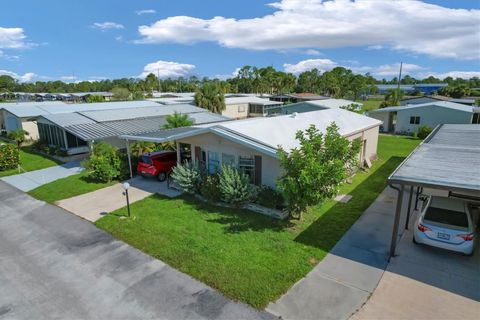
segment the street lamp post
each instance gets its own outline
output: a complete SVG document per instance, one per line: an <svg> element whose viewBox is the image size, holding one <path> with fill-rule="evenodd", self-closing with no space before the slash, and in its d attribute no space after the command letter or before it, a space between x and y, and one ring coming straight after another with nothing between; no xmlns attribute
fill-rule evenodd
<svg viewBox="0 0 480 320"><path fill-rule="evenodd" d="M128 189L130 188L130 184L128 182L124 182L126 183L123 183L123 187L125 191L124 194L126 197L127 205L128 217L130 217L130 211L129 198Z"/></svg>

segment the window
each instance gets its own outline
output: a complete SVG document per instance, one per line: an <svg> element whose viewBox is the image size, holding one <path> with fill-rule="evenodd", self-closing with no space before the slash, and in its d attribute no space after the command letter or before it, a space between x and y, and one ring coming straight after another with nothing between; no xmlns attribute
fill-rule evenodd
<svg viewBox="0 0 480 320"><path fill-rule="evenodd" d="M214 152L208 151L208 170L209 174L213 174L217 172L219 168L220 163L219 158L219 154L216 152Z"/></svg>
<svg viewBox="0 0 480 320"><path fill-rule="evenodd" d="M249 112L255 114L263 114L264 110L263 109L263 105L255 104L250 104L249 108Z"/></svg>
<svg viewBox="0 0 480 320"><path fill-rule="evenodd" d="M230 166L235 167L235 156L233 155L222 153L222 164Z"/></svg>
<svg viewBox="0 0 480 320"><path fill-rule="evenodd" d="M248 176L251 183L254 183L255 179L255 166L254 157L252 156L246 156L248 157L243 156L239 156L239 164L238 166L240 171L242 171Z"/></svg>
<svg viewBox="0 0 480 320"><path fill-rule="evenodd" d="M245 105L239 105L238 108L238 112L241 113L245 112Z"/></svg>
<svg viewBox="0 0 480 320"><path fill-rule="evenodd" d="M420 117L418 116L414 116L410 117L410 124L420 124Z"/></svg>
<svg viewBox="0 0 480 320"><path fill-rule="evenodd" d="M429 206L425 214L424 219L433 222L460 227L463 228L468 228L468 221L467 214L464 212L455 211L443 208L438 208L431 206Z"/></svg>

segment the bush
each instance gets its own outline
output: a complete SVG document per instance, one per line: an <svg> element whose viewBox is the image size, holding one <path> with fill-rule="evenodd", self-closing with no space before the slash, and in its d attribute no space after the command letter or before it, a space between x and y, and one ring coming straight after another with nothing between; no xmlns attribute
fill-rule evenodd
<svg viewBox="0 0 480 320"><path fill-rule="evenodd" d="M0 144L0 171L17 168L19 164L19 150L15 145L9 144Z"/></svg>
<svg viewBox="0 0 480 320"><path fill-rule="evenodd" d="M221 200L222 199L222 195L221 191L219 187L219 176L220 175L216 174L215 175L207 176L204 180L200 188L200 192L202 196L211 201L217 202Z"/></svg>
<svg viewBox="0 0 480 320"><path fill-rule="evenodd" d="M257 203L263 206L274 209L281 208L284 204L284 199L282 194L274 189L268 186L263 185L259 188L257 196Z"/></svg>
<svg viewBox="0 0 480 320"><path fill-rule="evenodd" d="M230 166L222 166L222 169L219 173L219 186L221 193L223 201L227 203L239 206L252 200L255 195L254 188L250 185L248 176L245 174Z"/></svg>
<svg viewBox="0 0 480 320"><path fill-rule="evenodd" d="M84 162L84 165L88 172L87 176L95 181L102 182L110 182L120 176L121 162L118 152L117 148L114 147L104 142L99 142L94 144L92 153L89 159Z"/></svg>
<svg viewBox="0 0 480 320"><path fill-rule="evenodd" d="M422 140L426 138L433 130L431 127L427 126L420 126L417 131L417 134L418 138L422 139Z"/></svg>
<svg viewBox="0 0 480 320"><path fill-rule="evenodd" d="M183 191L187 193L194 194L199 192L202 181L202 175L200 169L195 165L190 162L185 162L184 164L180 164L174 167L171 175L174 182L178 184Z"/></svg>

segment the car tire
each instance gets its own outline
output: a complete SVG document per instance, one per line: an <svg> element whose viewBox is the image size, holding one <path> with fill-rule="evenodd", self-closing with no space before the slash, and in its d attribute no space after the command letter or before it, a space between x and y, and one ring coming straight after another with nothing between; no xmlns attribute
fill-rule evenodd
<svg viewBox="0 0 480 320"><path fill-rule="evenodd" d="M157 177L158 181L162 182L166 180L167 176L165 172L160 172Z"/></svg>

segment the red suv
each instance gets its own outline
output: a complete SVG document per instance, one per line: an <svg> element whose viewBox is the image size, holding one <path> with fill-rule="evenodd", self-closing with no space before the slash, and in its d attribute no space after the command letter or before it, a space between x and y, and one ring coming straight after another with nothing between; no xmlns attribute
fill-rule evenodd
<svg viewBox="0 0 480 320"><path fill-rule="evenodd" d="M167 175L177 163L177 157L176 152L172 151L159 151L145 154L139 157L139 161L137 167L137 173L145 177L154 176L160 181L166 181Z"/></svg>

